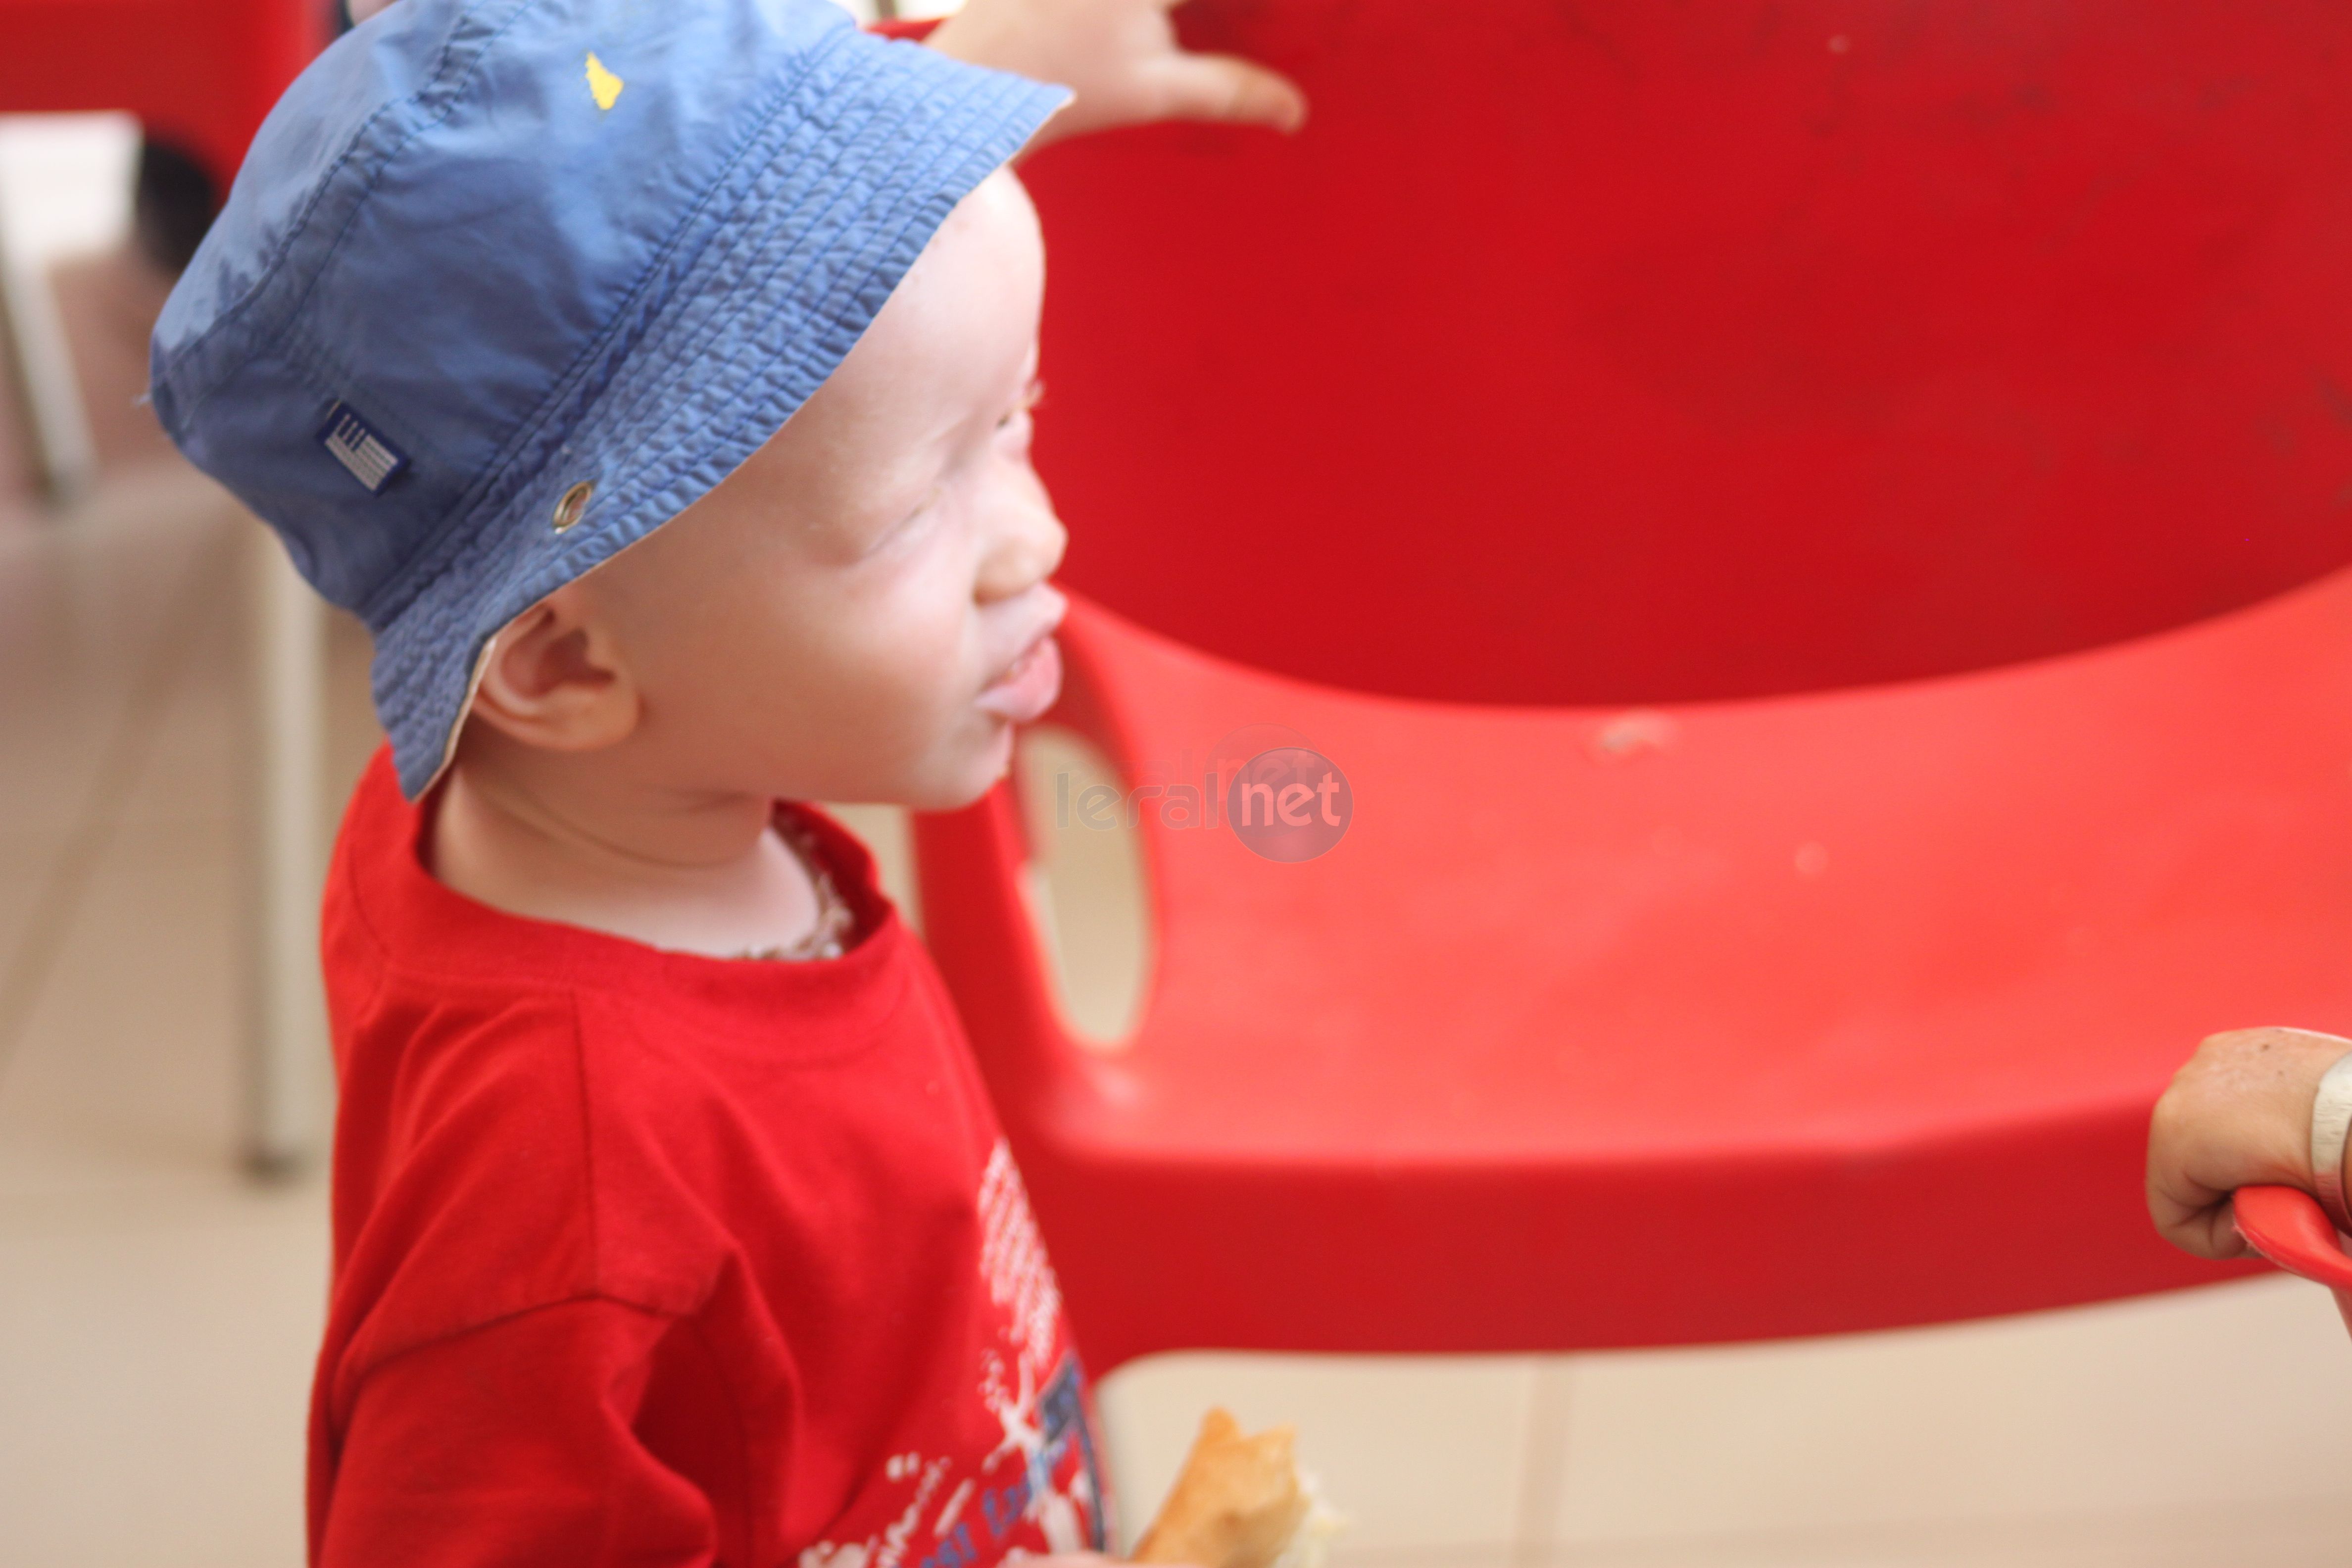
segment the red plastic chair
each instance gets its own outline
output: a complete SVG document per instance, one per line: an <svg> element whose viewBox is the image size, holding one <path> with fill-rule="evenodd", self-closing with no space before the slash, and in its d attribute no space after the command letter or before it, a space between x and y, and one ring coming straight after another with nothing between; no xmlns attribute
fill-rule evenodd
<svg viewBox="0 0 2352 1568"><path fill-rule="evenodd" d="M1810 0L1606 7L1522 0L1435 10L1414 0L1194 0L1189 41L1252 53L1297 75L1315 104L1301 137L1166 128L1055 147L1027 167L1051 252L1039 458L1073 533L1066 721L1092 735L1139 785L1192 779L1246 726L1284 725L1346 772L1355 816L1336 849L1300 865L1259 859L1229 831L1170 828L1138 797L1159 941L1142 1023L1119 1050L1090 1050L1059 1019L1019 891L1025 847L1008 795L919 826L928 934L964 1011L1097 1364L1171 1347L1491 1351L1674 1343L1869 1329L2077 1303L2226 1277L2155 1238L2138 1192L2147 1109L2200 1034L2267 1019L2352 1029L2352 575L2326 576L2352 556L2352 10L2206 0L1946 0L1893 10Z"/></svg>

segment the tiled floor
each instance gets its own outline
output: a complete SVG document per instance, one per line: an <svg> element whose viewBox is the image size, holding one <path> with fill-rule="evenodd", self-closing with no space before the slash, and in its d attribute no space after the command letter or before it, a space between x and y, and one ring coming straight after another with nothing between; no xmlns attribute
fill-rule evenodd
<svg viewBox="0 0 2352 1568"><path fill-rule="evenodd" d="M1107 1399L1113 1458L1130 1497L1153 1498L1179 1461L1185 1413L1222 1398L1248 1422L1296 1419L1306 1460L1360 1524L1348 1549L1355 1568L1462 1563L1953 1568L1964 1563L2337 1565L2352 1556L2352 1491L2339 1433L2352 1401L2352 1352L2324 1298L2280 1280L2020 1321L1800 1344L1553 1358L1368 1363L1220 1355L1169 1357L1115 1375Z"/></svg>
<svg viewBox="0 0 2352 1568"><path fill-rule="evenodd" d="M193 476L166 465L123 476L69 519L0 521L0 1568L288 1564L299 1560L301 1419L326 1268L323 1194L316 1177L257 1189L233 1173L238 998L237 606L251 526ZM1114 1373L1103 1396L1131 1531L1159 1494L1204 1405L1228 1402L1248 1421L1296 1420L1307 1459L1356 1521L1345 1567L1945 1568L1965 1563L2275 1568L2352 1559L2352 1348L2321 1293L2281 1279L2014 1321L1801 1344L1608 1356L1388 1361L1204 1355L1168 1356ZM1114 895L1131 863L1113 854L1089 867L1063 857L1053 894L1082 1014L1115 1027L1138 965ZM358 637L342 629L333 644L333 776L339 792L370 746ZM857 814L901 865L894 817Z"/></svg>
<svg viewBox="0 0 2352 1568"><path fill-rule="evenodd" d="M324 1212L317 1183L262 1193L239 1182L231 1164L238 976L236 837L230 786L235 726L237 553L251 526L186 470L169 466L117 480L70 518L0 524L0 1563L264 1563L297 1561L304 1366L320 1321L325 1252Z"/></svg>

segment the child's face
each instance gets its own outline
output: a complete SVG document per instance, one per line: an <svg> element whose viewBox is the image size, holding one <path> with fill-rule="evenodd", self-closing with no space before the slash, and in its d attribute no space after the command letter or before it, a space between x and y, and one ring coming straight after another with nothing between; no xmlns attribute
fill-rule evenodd
<svg viewBox="0 0 2352 1568"><path fill-rule="evenodd" d="M1058 692L1059 658L1050 638L1066 602L1046 582L1062 557L1066 534L1029 460L1044 251L1034 213L1015 178L1000 171L959 205L834 376L743 467L679 517L576 585L586 618L604 626L640 708L627 742L635 763L670 788L948 807L973 800L1006 769L1014 724L1040 715Z"/></svg>

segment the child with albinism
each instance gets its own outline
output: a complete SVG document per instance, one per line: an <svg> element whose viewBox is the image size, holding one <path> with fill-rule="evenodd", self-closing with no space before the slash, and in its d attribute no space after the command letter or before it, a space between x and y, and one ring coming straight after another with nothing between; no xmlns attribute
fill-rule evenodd
<svg viewBox="0 0 2352 1568"><path fill-rule="evenodd" d="M334 1280L310 1433L311 1559L329 1564L780 1564L801 1568L981 1568L1009 1556L1102 1549L1108 1509L1086 1379L1020 1182L941 984L855 842L807 800L964 805L1005 772L1014 728L1054 701L1063 530L1028 460L1044 257L1035 216L1007 162L1045 137L1177 116L1297 126L1297 91L1262 67L1181 52L1155 0L975 0L925 47L866 36L825 0L396 0L325 51L277 108L154 335L152 397L173 438L274 528L310 582L371 627L375 701L389 739L351 802L330 876L323 946L341 1091L333 1173Z"/></svg>

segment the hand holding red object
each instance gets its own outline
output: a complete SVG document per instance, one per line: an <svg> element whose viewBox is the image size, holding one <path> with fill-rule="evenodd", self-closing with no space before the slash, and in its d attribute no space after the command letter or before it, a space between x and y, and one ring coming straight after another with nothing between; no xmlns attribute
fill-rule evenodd
<svg viewBox="0 0 2352 1568"><path fill-rule="evenodd" d="M2242 1256L2250 1240L2232 1219L2232 1194L2237 1189L2284 1185L2309 1193L2315 1187L2309 1154L2314 1099L2322 1074L2352 1047L2352 1040L2298 1028L2265 1027L2210 1036L2176 1076L2156 1108L2151 1125L2147 1184L2150 1217L2168 1240L2196 1255L2218 1259Z"/></svg>

